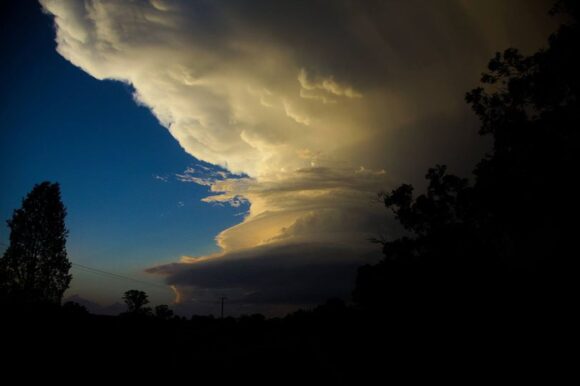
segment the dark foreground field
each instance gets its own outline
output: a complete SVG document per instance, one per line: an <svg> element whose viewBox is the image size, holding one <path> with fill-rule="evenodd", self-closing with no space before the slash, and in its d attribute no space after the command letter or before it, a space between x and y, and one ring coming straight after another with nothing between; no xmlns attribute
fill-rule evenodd
<svg viewBox="0 0 580 386"><path fill-rule="evenodd" d="M2 318L4 322L3 367L4 379L24 379L38 376L46 380L74 380L82 384L102 380L116 382L120 380L217 384L330 384L334 385L385 384L389 381L410 383L415 381L476 382L519 382L525 379L554 381L565 376L573 361L569 351L572 338L566 335L565 321L548 309L504 309L492 314L473 310L443 314L413 310L409 307L393 313L374 314L346 307L341 302L330 302L312 311L300 311L281 319L265 319L260 315L223 319L195 316L188 320L181 318L162 320L154 317L98 316L60 308L29 311L15 310Z"/></svg>

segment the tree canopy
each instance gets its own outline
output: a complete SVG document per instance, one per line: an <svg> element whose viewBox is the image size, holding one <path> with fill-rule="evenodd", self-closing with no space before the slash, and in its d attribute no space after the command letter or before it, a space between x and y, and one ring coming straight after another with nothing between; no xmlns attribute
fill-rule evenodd
<svg viewBox="0 0 580 386"><path fill-rule="evenodd" d="M144 291L136 290L129 290L124 293L123 298L127 306L129 313L134 314L148 313L151 311L150 308L144 306L149 303L148 296Z"/></svg>
<svg viewBox="0 0 580 386"><path fill-rule="evenodd" d="M13 301L60 303L64 292L68 287L73 275L69 273L71 264L67 257L66 242L68 231L65 226L66 210L61 200L60 187L58 183L44 182L35 186L22 202L22 207L14 211L12 218L7 221L10 231L10 244L0 260L0 274L2 278L2 291L4 296Z"/></svg>
<svg viewBox="0 0 580 386"><path fill-rule="evenodd" d="M160 304L162 305L157 305L155 308L155 316L161 319L166 319L164 320L170 319L174 315L173 311L169 308L169 306L165 304Z"/></svg>
<svg viewBox="0 0 580 386"><path fill-rule="evenodd" d="M580 213L578 199L579 187L573 176L579 164L580 150L578 132L580 113L578 94L580 83L579 71L580 63L577 46L580 37L577 19L578 7L574 2L559 2L552 13L566 12L571 20L550 37L546 48L526 57L516 49L510 48L492 58L481 78L481 86L467 93L466 100L481 121L480 134L493 136L493 149L476 165L473 182L447 173L446 167L439 165L429 170L426 176L428 183L427 191L415 197L412 185L402 185L391 192L381 194L382 199L408 233L403 237L382 242L385 258L376 265L360 267L354 297L359 304L372 308L386 303L452 300L455 305L462 302L486 299L506 301L512 296L522 295L535 301L559 291L560 298L568 292L563 287L572 282L564 276L571 274L576 226Z"/></svg>

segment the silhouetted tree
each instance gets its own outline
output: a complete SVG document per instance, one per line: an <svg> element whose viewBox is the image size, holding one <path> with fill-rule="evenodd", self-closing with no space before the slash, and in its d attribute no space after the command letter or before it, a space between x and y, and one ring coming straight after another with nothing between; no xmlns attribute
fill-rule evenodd
<svg viewBox="0 0 580 386"><path fill-rule="evenodd" d="M3 291L12 301L39 302L60 303L64 292L68 287L72 277L69 273L71 264L67 257L66 246L66 240L68 232L65 226L66 210L61 200L60 188L58 183L44 182L36 185L23 201L20 209L15 210L11 219L7 221L10 231L10 244L0 261Z"/></svg>
<svg viewBox="0 0 580 386"><path fill-rule="evenodd" d="M172 310L170 309L168 305L162 304L155 307L155 316L161 319L165 319L166 320L171 318L174 314Z"/></svg>
<svg viewBox="0 0 580 386"><path fill-rule="evenodd" d="M353 297L358 303L367 307L385 306L385 302L419 305L440 304L442 300L460 300L465 304L473 303L475 299L493 298L495 302L509 303L512 296L532 302L547 304L566 297L570 292L562 287L572 283L572 252L575 248L576 224L580 215L578 184L573 175L580 164L580 113L579 98L580 76L578 10L578 2L564 1L558 3L553 12L565 11L572 19L549 38L549 46L530 56L524 56L514 48L495 55L481 79L482 85L466 94L466 99L481 121L480 134L493 136L493 150L474 168L475 179L472 185L465 179L447 174L444 165L429 170L426 177L429 182L426 193L414 197L412 185L403 185L389 193L381 195L386 207L391 209L408 234L399 239L382 242L385 258L377 265L360 267Z"/></svg>
<svg viewBox="0 0 580 386"><path fill-rule="evenodd" d="M144 306L149 303L148 296L144 291L134 290L130 290L125 292L123 298L127 306L129 313L136 314L146 314L150 312L150 308Z"/></svg>

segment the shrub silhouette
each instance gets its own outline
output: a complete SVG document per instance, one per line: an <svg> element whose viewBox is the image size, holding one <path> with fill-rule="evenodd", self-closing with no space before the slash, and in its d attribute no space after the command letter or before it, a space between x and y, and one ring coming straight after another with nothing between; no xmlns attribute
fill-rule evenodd
<svg viewBox="0 0 580 386"><path fill-rule="evenodd" d="M170 319L174 315L173 311L169 308L169 306L165 304L160 304L162 305L157 305L155 308L155 316L161 319L166 319L164 320Z"/></svg>

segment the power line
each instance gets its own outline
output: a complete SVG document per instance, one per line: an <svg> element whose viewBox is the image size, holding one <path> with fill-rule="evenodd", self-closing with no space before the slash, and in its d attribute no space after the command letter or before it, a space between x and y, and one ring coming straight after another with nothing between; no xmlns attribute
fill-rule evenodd
<svg viewBox="0 0 580 386"><path fill-rule="evenodd" d="M80 271L88 273L99 275L103 277L107 277L130 281L144 285L161 288L168 291L168 287L158 284L151 282L145 281L122 275L106 271L74 262L71 262L72 267ZM8 247L7 243L0 242L0 246L1 245Z"/></svg>
<svg viewBox="0 0 580 386"><path fill-rule="evenodd" d="M154 289L159 290L167 291L170 289L162 285L154 284L156 283L148 282L144 281L111 273L106 273L89 269L84 268L79 266L73 266L72 268L78 272L88 273L94 275L99 276L105 279L111 279L124 280L130 282L138 283L138 284L147 286Z"/></svg>
<svg viewBox="0 0 580 386"><path fill-rule="evenodd" d="M154 287L161 288L167 291L168 287L155 283L141 280L126 276L91 267L77 263L71 262L73 267L85 272L91 273L98 274L102 276L107 276L118 279L130 281Z"/></svg>
<svg viewBox="0 0 580 386"><path fill-rule="evenodd" d="M111 280L109 279L125 280L118 277L96 271L91 270L76 266L74 266L71 268L77 272L79 272L91 274L104 279Z"/></svg>

